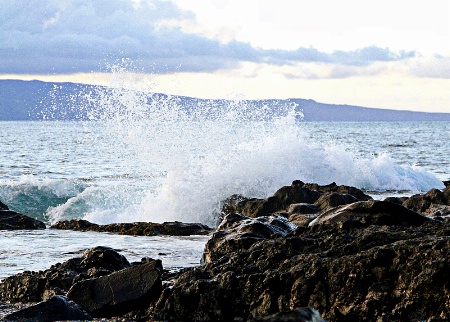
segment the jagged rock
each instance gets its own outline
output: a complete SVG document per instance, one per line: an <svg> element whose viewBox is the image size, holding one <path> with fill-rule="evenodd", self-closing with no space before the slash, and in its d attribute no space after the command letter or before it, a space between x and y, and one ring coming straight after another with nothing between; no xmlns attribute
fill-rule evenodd
<svg viewBox="0 0 450 322"><path fill-rule="evenodd" d="M165 235L178 236L201 235L206 235L212 232L212 228L199 223L166 222L161 224L157 223L140 222L130 223L118 223L103 225L98 225L85 220L75 219L58 222L50 227L52 229L67 229L81 231L90 231L116 233L122 235L145 236Z"/></svg>
<svg viewBox="0 0 450 322"><path fill-rule="evenodd" d="M450 215L450 188L446 188L443 192L437 189L432 189L423 195L417 194L412 196L404 201L402 205L409 209L431 217L444 216Z"/></svg>
<svg viewBox="0 0 450 322"><path fill-rule="evenodd" d="M34 322L57 321L72 321L76 320L87 321L94 320L91 316L83 310L80 306L63 296L55 296L47 300L7 315L1 320L6 321L23 321Z"/></svg>
<svg viewBox="0 0 450 322"><path fill-rule="evenodd" d="M261 239L267 239L276 236L284 236L296 229L297 227L284 217L278 216L266 216L255 218L251 218L235 213L226 216L213 235L208 241L205 247L202 262L206 263L210 263L218 259L226 253L249 248L254 243Z"/></svg>
<svg viewBox="0 0 450 322"><path fill-rule="evenodd" d="M298 180L293 182L291 186L285 186L281 188L272 196L266 199L249 198L239 195L233 195L224 201L222 212L223 216L233 213L239 213L252 218L268 215L276 213L285 212L289 215L295 214L303 214L318 213L339 205L354 202L359 200L362 201L372 200L372 198L356 188L347 186L338 186L334 183L325 186L321 186L316 184L306 184Z"/></svg>
<svg viewBox="0 0 450 322"><path fill-rule="evenodd" d="M162 272L162 265L160 260L148 260L147 263L124 269L102 277L89 279L81 281L73 285L67 294L67 297L80 305L94 317L105 317L120 316L137 309L143 309L147 308L151 301L158 299L162 286L161 276Z"/></svg>
<svg viewBox="0 0 450 322"><path fill-rule="evenodd" d="M397 204L389 202L371 200L373 201L362 201L332 209L324 213L309 223L309 226L328 224L351 225L365 226L372 225L396 225L409 227L410 226L417 226L431 220L430 219L406 208Z"/></svg>
<svg viewBox="0 0 450 322"><path fill-rule="evenodd" d="M320 312L324 319L331 321L389 321L446 320L450 319L450 290L445 286L450 279L450 226L433 220L413 219L413 224L423 220L423 225L404 227L402 215L397 221L402 226L394 225L320 225L298 228L286 234L264 234L259 231L266 231L258 225L248 225L246 231L239 235L233 229L246 219L237 216L227 218L222 230L211 237L218 242L210 242L209 258L204 266L183 270L170 288L165 288L159 300L152 308L149 318L157 320L270 320L298 307L311 307ZM244 243L246 236L253 236L249 244ZM223 248L219 241L229 245ZM359 203L363 210L366 203Z"/></svg>
<svg viewBox="0 0 450 322"><path fill-rule="evenodd" d="M1 208L6 208L6 209L0 209L0 230L16 230L23 229L30 230L41 229L45 229L46 225L42 222L33 218L24 215L7 209L8 207L2 203Z"/></svg>
<svg viewBox="0 0 450 322"><path fill-rule="evenodd" d="M102 276L127 267L131 266L124 256L119 254L111 248L99 246L88 250L84 253L82 257L71 259L63 263L59 263L52 266L47 270L39 272L32 272L28 271L5 278L0 284L0 298L5 301L29 303L35 303L46 299L54 295L64 295L75 282L89 278Z"/></svg>
<svg viewBox="0 0 450 322"><path fill-rule="evenodd" d="M361 190L354 187L342 185L338 186L335 182L327 185L319 185L315 183L304 183L300 181L293 181L298 185L300 185L305 188L321 192L323 193L328 192L333 192L341 194L348 194L353 196L357 199L361 201L368 201L373 198L366 194Z"/></svg>

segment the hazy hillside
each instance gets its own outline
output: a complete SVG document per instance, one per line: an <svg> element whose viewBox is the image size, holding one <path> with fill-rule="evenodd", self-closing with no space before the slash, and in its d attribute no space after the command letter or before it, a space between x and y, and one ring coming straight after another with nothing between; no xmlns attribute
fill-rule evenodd
<svg viewBox="0 0 450 322"><path fill-rule="evenodd" d="M88 90L94 86L69 83L52 83L36 81L0 80L0 120L37 120L43 118L43 113L53 120L51 107L65 104L64 113L55 113L55 119L83 119L85 115L76 108L82 103L77 99L77 93ZM450 113L428 113L369 108L346 105L323 104L312 100L300 99L291 99L286 100L298 104L297 109L303 112L305 121L437 121L450 121ZM205 100L186 97L179 97L179 101L189 109L195 108L198 104L204 104ZM281 100L264 100L260 101L252 101L252 103L263 104L279 103ZM215 105L220 107L222 100L215 100Z"/></svg>

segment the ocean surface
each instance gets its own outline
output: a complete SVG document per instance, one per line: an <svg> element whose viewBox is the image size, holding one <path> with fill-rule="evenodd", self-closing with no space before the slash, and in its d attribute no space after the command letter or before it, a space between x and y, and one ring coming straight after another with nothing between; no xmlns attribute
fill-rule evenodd
<svg viewBox="0 0 450 322"><path fill-rule="evenodd" d="M393 195L408 195L444 187L442 180L450 180L450 122L366 122L362 123L304 122L291 106L259 107L234 102L224 106L202 106L194 111L187 111L168 98L148 104L136 93L125 91L95 96L95 102L89 101L90 121L51 121L51 115L60 110L55 104L44 121L16 122L0 122L0 200L14 210L44 221L49 225L63 219L82 218L99 224L138 221L161 222L167 221L200 222L215 227L223 199L236 193L251 197L268 197L284 185L290 185L293 180L326 184L333 182L359 187L378 199ZM51 230L41 231L0 231L0 279L25 270L43 270L58 262L80 255L85 249L100 245L114 247L133 262L145 256L162 259L166 268L186 267L198 264L208 236L174 237L138 237Z"/></svg>

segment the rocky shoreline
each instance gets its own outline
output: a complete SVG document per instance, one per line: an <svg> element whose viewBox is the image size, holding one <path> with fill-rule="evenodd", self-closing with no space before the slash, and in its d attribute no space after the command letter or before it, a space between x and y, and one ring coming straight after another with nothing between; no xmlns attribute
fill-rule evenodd
<svg viewBox="0 0 450 322"><path fill-rule="evenodd" d="M146 258L132 263L111 248L99 246L86 251L82 257L74 258L39 272L25 272L8 277L0 282L0 319L7 321L102 320L129 321L167 320L308 321L441 321L450 319L450 186L442 190L433 189L425 194L402 198L388 198L382 201L374 200L359 189L333 184L323 186L295 181L291 185L283 187L266 200L234 195L224 201L220 225L214 230L201 224L176 222L159 224L141 223L98 225L83 220L61 221L49 228L151 236L161 234L180 236L210 234L199 266L170 273L163 268L164 263L156 258ZM46 229L45 224L12 211L0 201L0 229Z"/></svg>

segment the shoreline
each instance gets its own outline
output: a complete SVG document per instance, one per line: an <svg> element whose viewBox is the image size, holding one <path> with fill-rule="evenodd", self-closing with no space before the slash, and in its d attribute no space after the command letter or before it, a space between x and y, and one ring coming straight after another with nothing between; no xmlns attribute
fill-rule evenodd
<svg viewBox="0 0 450 322"><path fill-rule="evenodd" d="M66 262L77 263L72 270L79 271L67 285L48 276L64 276L65 262L51 267L43 272L25 272L5 278L0 283L0 302L23 303L29 302L30 309L21 309L12 314L27 314L39 298L46 303L56 296L63 296L63 303L77 298L73 289L87 277L99 284L106 278L114 280L116 275L128 270L151 269L156 285L139 295L145 300L131 311L124 310L124 304L112 305L117 318L135 319L146 318L170 320L184 318L202 320L237 318L256 320L273 319L289 314L297 316L316 312L329 321L342 321L347 318L391 315L398 318L409 318L410 311L423 314L422 319L446 314L446 304L425 304L430 308L442 305L442 313L419 311L400 309L406 300L402 301L391 291L377 291L380 297L373 308L366 312L368 303L352 302L371 288L387 279L397 287L408 288L416 284L401 284L390 277L394 271L409 273L406 264L395 261L401 257L408 263L422 262L424 268L438 261L442 264L435 271L440 274L450 267L448 258L433 251L428 257L406 256L403 249L413 250L424 246L439 249L450 243L450 186L442 190L433 189L424 194L407 197L390 197L383 201L375 200L360 190L353 187L332 184L323 186L294 181L291 186L281 187L272 197L260 199L234 195L224 202L222 222L215 230L198 224L168 223L170 234L174 234L174 227L185 233L195 227L208 236L202 258L202 264L191 268L183 268L175 272L163 271L164 261L159 269L154 259L143 259L139 262L121 264L118 269L104 268L98 262L94 271L85 270L83 261L91 261L92 252L116 252L112 249L88 250L83 256L81 262L75 258ZM146 232L150 223L99 225L80 220L57 223L56 227L65 229L94 230L133 234ZM325 278L331 286L351 293L334 304L330 302L338 293L327 294L316 287L302 292L295 283L297 279L307 286L315 281L306 279L304 273ZM112 319L106 308L95 304L83 304L86 312L95 318ZM363 278L365 282L349 288L346 279L338 278L337 271L347 272L354 278ZM41 291L24 288L35 278L48 280ZM224 303L217 300L225 295L232 298L236 307L230 311ZM255 274L264 280L252 281L245 290L240 283ZM414 272L426 279L430 292L439 286L427 281L425 271ZM267 277L278 281L286 287L280 288L266 284ZM153 224L153 230L147 230L148 234L164 233L162 226ZM21 285L23 291L11 294L12 285ZM191 292L197 293L195 301L181 296ZM359 268L345 263L354 261L366 263ZM395 299L396 306L388 308L385 301ZM9 310L11 306L3 304L1 311ZM2 204L2 212L8 212L7 206ZM236 292L244 292L245 296L238 297ZM24 296L34 300L18 300ZM273 294L279 294L276 302ZM321 298L328 298L327 302L322 302ZM416 301L409 296L408 301ZM375 298L365 299L373 302ZM299 308L307 306L310 310ZM205 308L202 303L209 303ZM212 279L207 283L200 282Z"/></svg>

